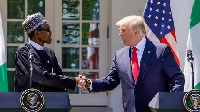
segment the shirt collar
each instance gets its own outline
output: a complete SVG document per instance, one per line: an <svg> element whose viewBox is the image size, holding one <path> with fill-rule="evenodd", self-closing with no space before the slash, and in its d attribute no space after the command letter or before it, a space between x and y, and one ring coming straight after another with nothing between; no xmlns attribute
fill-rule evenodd
<svg viewBox="0 0 200 112"><path fill-rule="evenodd" d="M40 45L29 39L29 40L28 44L29 42L35 49L39 50L43 50L43 46Z"/></svg>
<svg viewBox="0 0 200 112"><path fill-rule="evenodd" d="M135 46L139 51L144 51L145 46L146 42L146 38L144 36L141 41Z"/></svg>

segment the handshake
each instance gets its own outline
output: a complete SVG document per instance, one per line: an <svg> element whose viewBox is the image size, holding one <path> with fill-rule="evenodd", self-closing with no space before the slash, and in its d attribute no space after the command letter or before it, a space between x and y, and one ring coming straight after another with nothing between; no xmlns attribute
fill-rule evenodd
<svg viewBox="0 0 200 112"><path fill-rule="evenodd" d="M77 77L75 77L76 81L76 85L81 88L89 88L91 85L91 80L85 77L85 76L80 75Z"/></svg>

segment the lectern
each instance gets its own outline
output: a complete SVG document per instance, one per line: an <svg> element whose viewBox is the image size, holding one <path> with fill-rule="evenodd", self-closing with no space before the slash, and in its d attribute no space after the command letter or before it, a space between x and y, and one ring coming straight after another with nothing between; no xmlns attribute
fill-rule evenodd
<svg viewBox="0 0 200 112"><path fill-rule="evenodd" d="M154 98L153 98L149 104L149 108L150 107L152 112L188 112L185 108L183 102L183 98L185 94L184 92L179 92L175 93L171 92L160 92L156 94Z"/></svg>
<svg viewBox="0 0 200 112"><path fill-rule="evenodd" d="M45 99L45 103L43 107L39 112L69 112L71 108L69 97L67 92L43 92ZM23 110L20 104L20 97L22 93L20 92L0 92L0 112L25 112L24 108Z"/></svg>

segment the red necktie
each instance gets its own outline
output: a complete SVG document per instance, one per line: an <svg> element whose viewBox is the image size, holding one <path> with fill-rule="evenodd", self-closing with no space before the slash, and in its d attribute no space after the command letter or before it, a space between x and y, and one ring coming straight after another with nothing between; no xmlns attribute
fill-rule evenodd
<svg viewBox="0 0 200 112"><path fill-rule="evenodd" d="M135 47L133 47L132 52L131 64L132 70L132 74L135 81L136 82L139 69L138 65L138 61L136 52L137 48Z"/></svg>

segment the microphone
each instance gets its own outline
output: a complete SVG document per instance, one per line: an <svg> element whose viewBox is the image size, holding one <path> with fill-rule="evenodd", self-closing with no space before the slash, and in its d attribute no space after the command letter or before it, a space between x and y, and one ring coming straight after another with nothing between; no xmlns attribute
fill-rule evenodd
<svg viewBox="0 0 200 112"><path fill-rule="evenodd" d="M35 60L34 57L33 53L29 52L28 56L29 56L28 60L29 62L33 62Z"/></svg>
<svg viewBox="0 0 200 112"><path fill-rule="evenodd" d="M30 88L32 88L32 79L33 71L33 67L32 62L34 62L35 61L33 53L29 52L28 56L28 60L30 64Z"/></svg>
<svg viewBox="0 0 200 112"><path fill-rule="evenodd" d="M192 72L192 89L194 89L194 72L193 63L194 59L192 54L192 50L187 50L187 57L188 63L189 61L191 66Z"/></svg>
<svg viewBox="0 0 200 112"><path fill-rule="evenodd" d="M192 50L187 50L187 58L188 62L192 63L194 60L192 53Z"/></svg>

